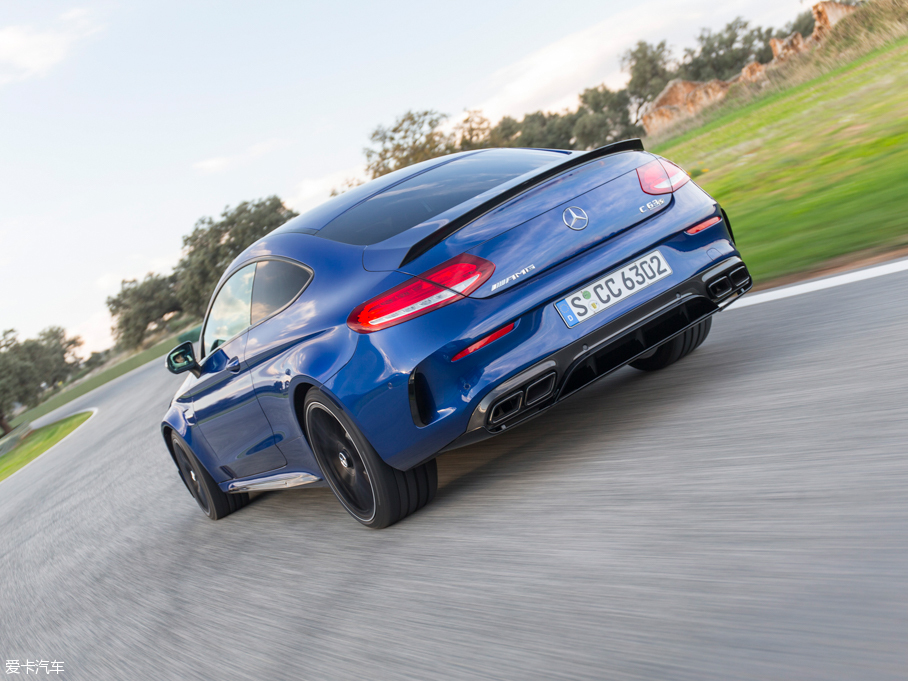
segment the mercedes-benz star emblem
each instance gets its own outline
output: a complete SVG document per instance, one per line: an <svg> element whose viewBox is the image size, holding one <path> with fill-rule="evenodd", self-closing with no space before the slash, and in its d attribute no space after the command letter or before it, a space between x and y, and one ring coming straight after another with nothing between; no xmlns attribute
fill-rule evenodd
<svg viewBox="0 0 908 681"><path fill-rule="evenodd" d="M566 208L563 212L563 220L566 226L574 230L582 230L587 226L589 219L584 210L578 207L573 206Z"/></svg>

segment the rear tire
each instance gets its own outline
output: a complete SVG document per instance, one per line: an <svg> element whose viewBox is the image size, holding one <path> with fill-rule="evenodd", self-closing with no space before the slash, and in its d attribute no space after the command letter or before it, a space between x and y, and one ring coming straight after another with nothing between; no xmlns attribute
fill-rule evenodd
<svg viewBox="0 0 908 681"><path fill-rule="evenodd" d="M313 389L307 393L304 405L305 425L308 439L326 481L344 508L361 524L374 529L387 527L420 509L433 499L437 490L437 462L433 460L407 471L397 470L385 463L347 415L319 390Z"/></svg>
<svg viewBox="0 0 908 681"><path fill-rule="evenodd" d="M218 520L243 507L249 503L249 497L248 493L230 494L224 493L191 451L175 433L171 437L174 456L178 469L185 485L204 513L212 520Z"/></svg>
<svg viewBox="0 0 908 681"><path fill-rule="evenodd" d="M711 316L658 347L654 354L648 357L638 359L630 363L630 366L636 369L646 371L654 371L662 369L674 363L692 352L704 342L710 331L712 322Z"/></svg>

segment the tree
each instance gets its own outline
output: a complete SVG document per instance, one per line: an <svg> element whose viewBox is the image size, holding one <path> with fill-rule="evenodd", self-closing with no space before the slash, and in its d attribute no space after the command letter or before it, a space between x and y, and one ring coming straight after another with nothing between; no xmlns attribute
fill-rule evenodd
<svg viewBox="0 0 908 681"><path fill-rule="evenodd" d="M61 327L48 327L40 332L36 341L28 340L23 343L27 352L33 343L35 346L31 356L37 367L42 381L50 387L67 381L80 367L80 360L75 352L84 344L79 336L68 337L65 330Z"/></svg>
<svg viewBox="0 0 908 681"><path fill-rule="evenodd" d="M632 122L639 125L645 107L659 95L669 81L678 75L671 64L672 58L670 49L664 40L654 46L641 40L635 47L625 52L621 59L621 67L631 75L627 87L630 102Z"/></svg>
<svg viewBox="0 0 908 681"><path fill-rule="evenodd" d="M122 346L130 348L138 347L144 339L149 326L156 328L162 326L167 315L183 311L175 289L176 275L167 276L150 273L140 282L134 279L121 281L121 291L115 296L108 297L106 302L111 315L115 320L114 334L117 340Z"/></svg>
<svg viewBox="0 0 908 681"><path fill-rule="evenodd" d="M805 39L811 36L814 29L815 21L811 10L806 10L803 12L799 13L795 19L787 24L785 27L777 32L775 37L780 38L785 38L795 32L800 33Z"/></svg>
<svg viewBox="0 0 908 681"><path fill-rule="evenodd" d="M579 115L573 131L576 148L591 149L616 141L642 135L642 129L631 121L631 99L627 88L613 93L604 84L596 88L589 88L580 95Z"/></svg>
<svg viewBox="0 0 908 681"><path fill-rule="evenodd" d="M9 433L12 429L6 417L17 403L27 405L35 403L40 390L41 381L36 368L25 356L14 329L10 329L3 332L0 342L0 428L4 435Z"/></svg>
<svg viewBox="0 0 908 681"><path fill-rule="evenodd" d="M728 24L721 31L714 33L708 29L702 29L697 39L698 48L686 48L679 70L679 75L687 80L704 81L715 79L728 80L736 76L749 63L755 61L766 63L772 60L772 52L769 42L774 33L772 29L763 29L758 27L748 30L749 23L739 16Z"/></svg>
<svg viewBox="0 0 908 681"><path fill-rule="evenodd" d="M176 293L183 311L197 317L202 317L206 312L208 302L221 276L229 265L241 252L297 214L283 204L276 195L261 200L241 203L233 209L226 207L217 223L210 217L199 219L191 234L183 237L184 255L175 268Z"/></svg>
<svg viewBox="0 0 908 681"><path fill-rule="evenodd" d="M580 115L578 112L550 113L539 111L524 116L520 124L521 130L519 138L521 147L559 149L574 149L574 127Z"/></svg>
<svg viewBox="0 0 908 681"><path fill-rule="evenodd" d="M417 111L411 110L400 116L390 128L379 126L372 133L370 139L373 145L377 145L377 149L369 148L364 149L368 171L372 179L416 163L452 153L456 150L455 134L443 132L441 126L448 117L433 110Z"/></svg>
<svg viewBox="0 0 908 681"><path fill-rule="evenodd" d="M490 138L491 126L489 119L484 116L479 109L465 111L466 115L455 127L455 135L457 139L457 150L462 151L467 151L485 148L492 146Z"/></svg>
<svg viewBox="0 0 908 681"><path fill-rule="evenodd" d="M68 337L62 327L49 327L39 333L38 338L20 342L14 329L5 330L0 338L0 427L5 435L11 430L7 417L15 404L35 406L45 389L66 381L79 368L80 362L75 352L83 343L78 336Z"/></svg>
<svg viewBox="0 0 908 681"><path fill-rule="evenodd" d="M522 132L521 122L509 116L505 116L490 130L489 137L489 146L494 147L515 147L522 146L519 139Z"/></svg>

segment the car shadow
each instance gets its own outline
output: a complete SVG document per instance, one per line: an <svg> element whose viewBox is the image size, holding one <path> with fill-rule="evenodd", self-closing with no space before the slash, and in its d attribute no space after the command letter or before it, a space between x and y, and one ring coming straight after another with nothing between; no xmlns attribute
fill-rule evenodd
<svg viewBox="0 0 908 681"><path fill-rule="evenodd" d="M639 430L651 427L657 416L705 392L717 392L741 382L741 377L750 370L746 363L764 360L759 347L722 347L726 344L707 341L697 352L666 369L655 372L644 372L625 367L583 389L538 417L492 439L438 456L439 489L434 505L440 506L458 502L464 497L492 486L503 476L549 475L554 461L569 448L599 449L597 456L608 457L610 427Z"/></svg>

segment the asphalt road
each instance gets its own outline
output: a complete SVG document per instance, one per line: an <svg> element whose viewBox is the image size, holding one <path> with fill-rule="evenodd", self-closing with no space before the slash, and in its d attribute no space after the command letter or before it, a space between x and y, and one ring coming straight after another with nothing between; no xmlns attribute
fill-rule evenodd
<svg viewBox="0 0 908 681"><path fill-rule="evenodd" d="M183 486L158 434L158 422L179 381L155 361L65 408L99 407L100 412L67 441L0 485L0 657L64 660L66 679L843 679L908 679L908 272L721 313L701 349L664 372L647 375L625 368L519 430L440 458L441 487L434 505L386 531L367 531L349 518L325 487L264 494L239 513L215 524L202 516Z"/></svg>

